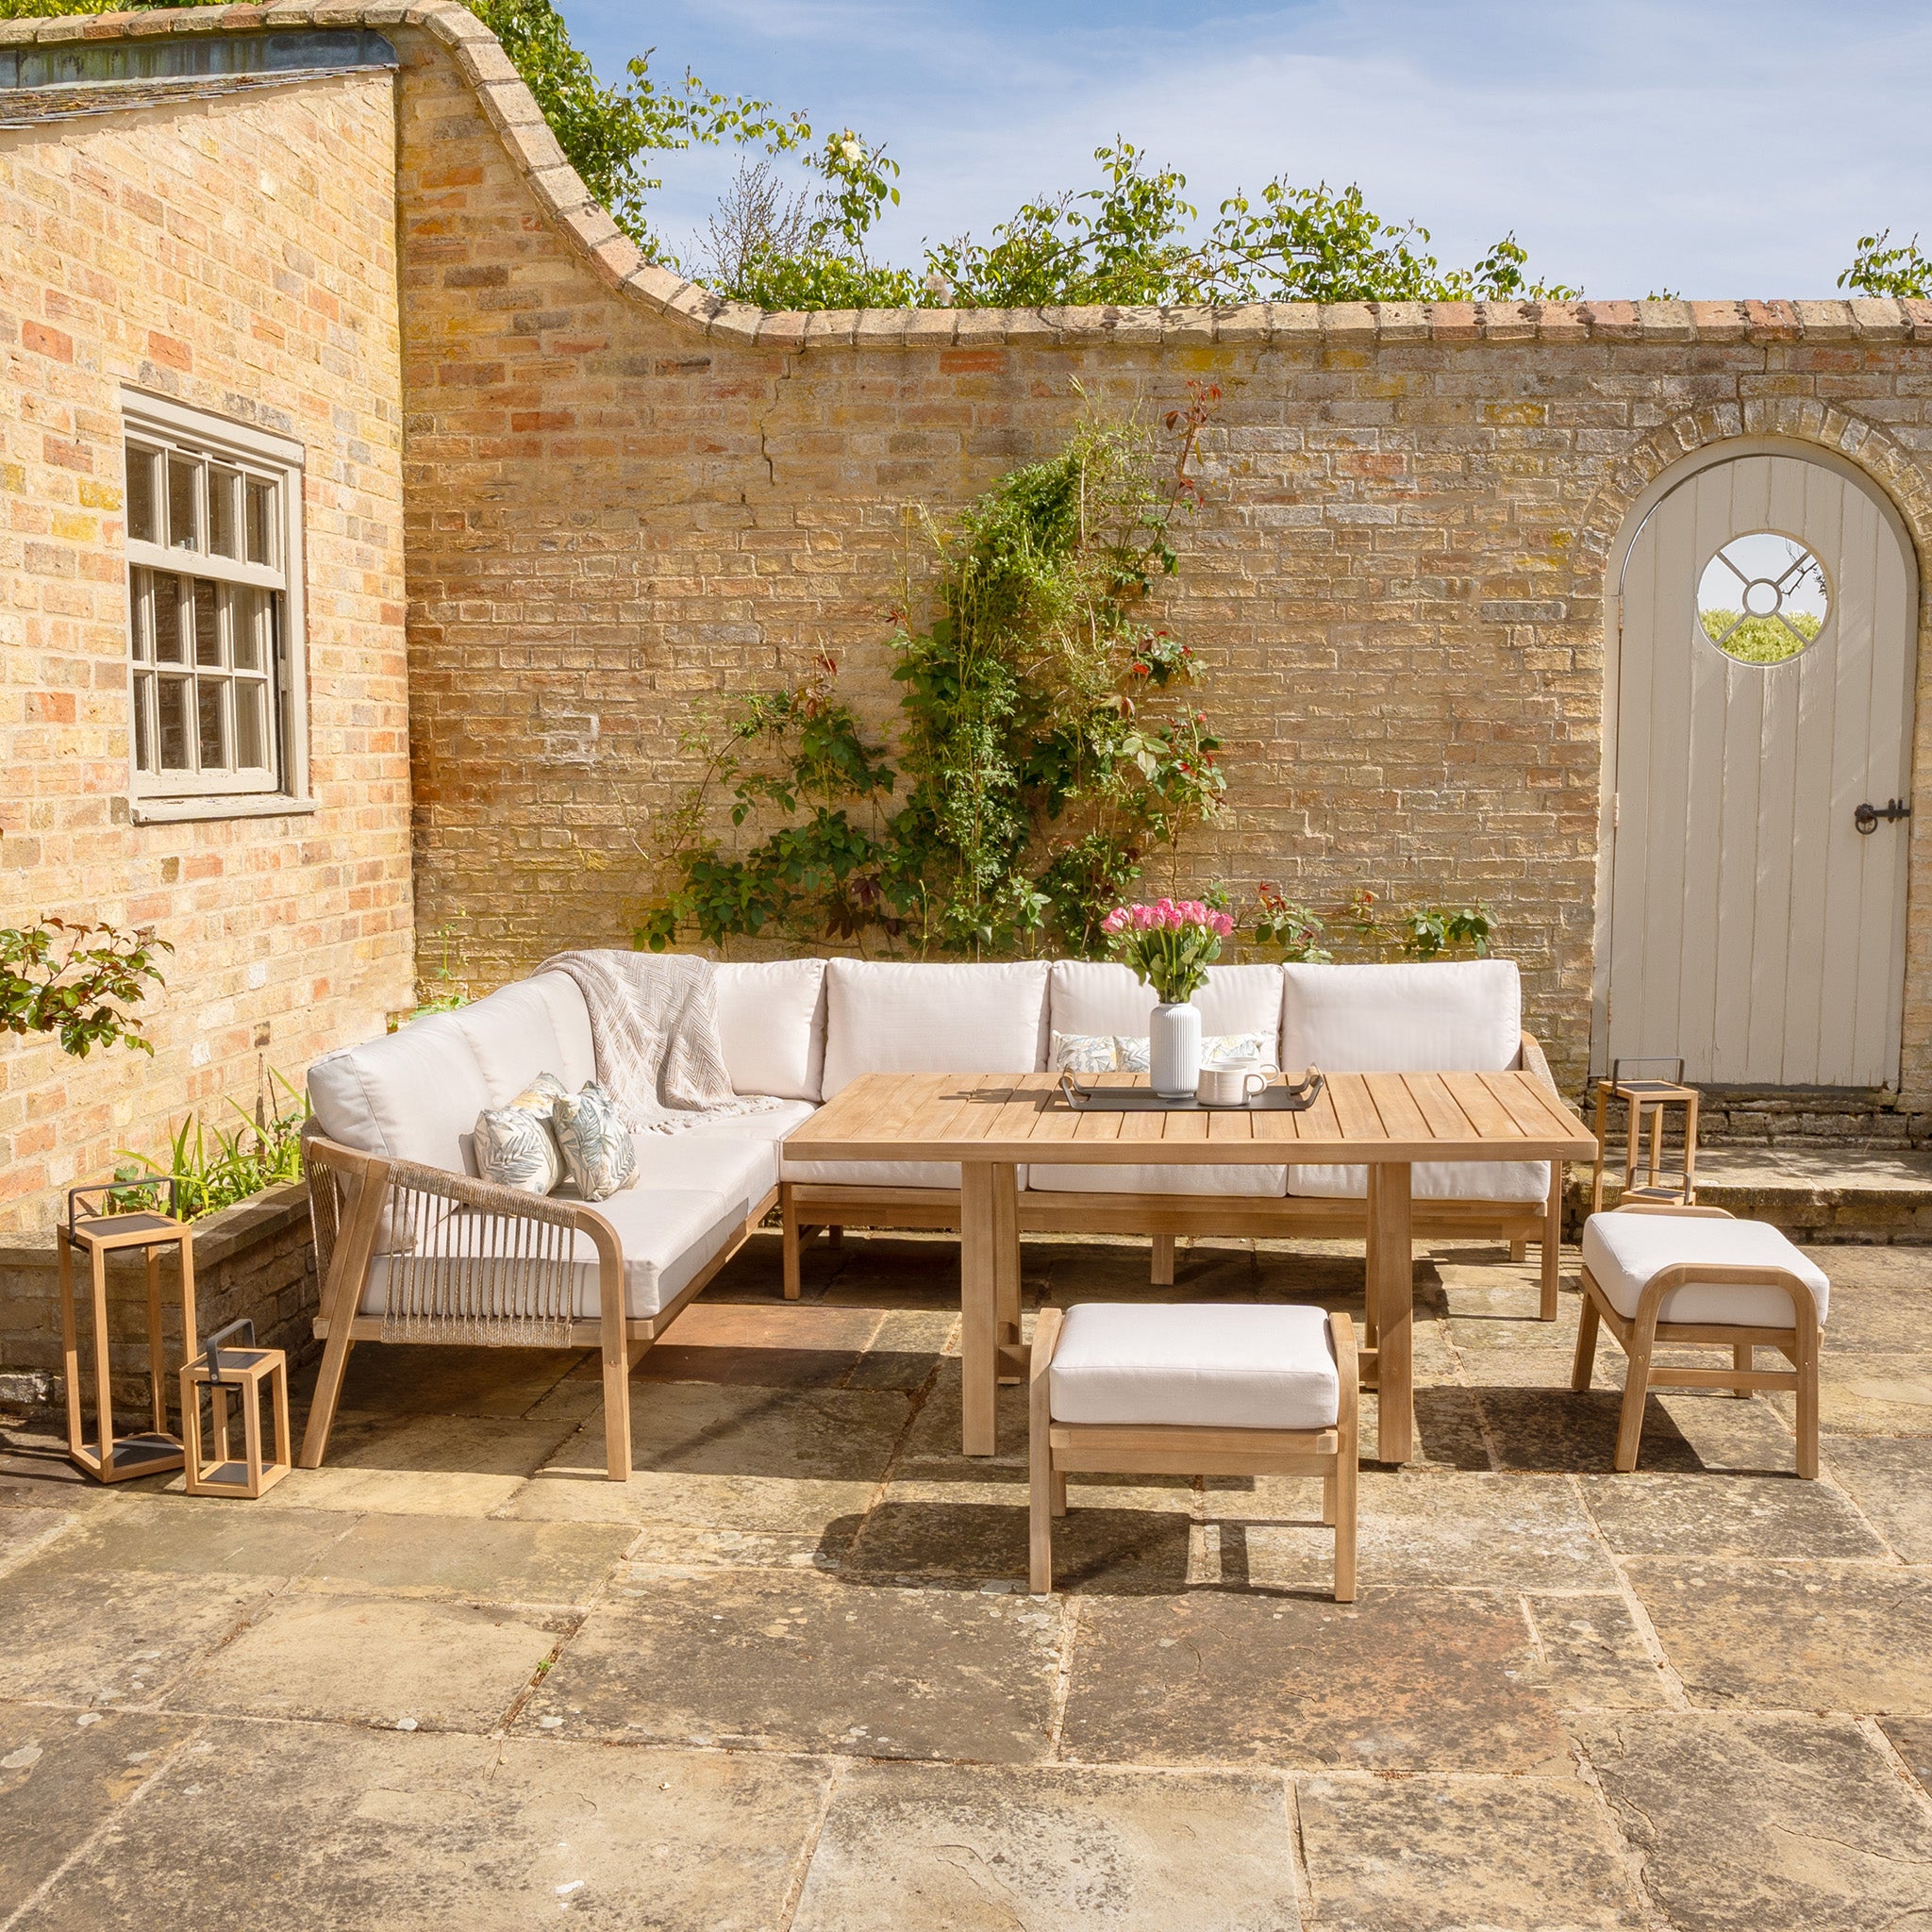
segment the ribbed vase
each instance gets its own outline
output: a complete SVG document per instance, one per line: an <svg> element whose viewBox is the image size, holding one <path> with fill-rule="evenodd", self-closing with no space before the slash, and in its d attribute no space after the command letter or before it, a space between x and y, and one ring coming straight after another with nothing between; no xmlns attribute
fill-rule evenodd
<svg viewBox="0 0 1932 1932"><path fill-rule="evenodd" d="M1195 1094L1200 1072L1202 1033L1200 1015L1190 1002L1156 1005L1150 1017L1150 1084L1155 1091L1167 1098L1191 1098Z"/></svg>

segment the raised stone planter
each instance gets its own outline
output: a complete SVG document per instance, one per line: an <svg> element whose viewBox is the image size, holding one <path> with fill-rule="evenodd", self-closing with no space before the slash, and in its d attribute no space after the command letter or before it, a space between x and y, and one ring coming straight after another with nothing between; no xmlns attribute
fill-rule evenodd
<svg viewBox="0 0 1932 1932"><path fill-rule="evenodd" d="M195 1223L194 1247L198 1318L202 1335L242 1316L253 1319L258 1342L287 1350L292 1365L320 1351L309 1331L319 1297L305 1182L283 1184ZM0 1401L29 1408L54 1407L64 1402L55 1239L50 1232L0 1237ZM145 1402L148 1388L143 1267L129 1258L109 1266L111 1349L116 1402ZM180 1360L179 1305L173 1257L162 1260L163 1296L170 1362Z"/></svg>

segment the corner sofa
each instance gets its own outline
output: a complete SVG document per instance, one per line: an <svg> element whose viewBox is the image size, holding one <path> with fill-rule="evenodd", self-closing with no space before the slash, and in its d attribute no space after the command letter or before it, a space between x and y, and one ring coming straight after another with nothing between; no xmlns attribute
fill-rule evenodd
<svg viewBox="0 0 1932 1932"><path fill-rule="evenodd" d="M673 1136L637 1136L638 1184L595 1205L479 1181L470 1137L478 1112L506 1104L545 1071L575 1089L595 1075L589 1013L574 981L558 972L535 975L467 1007L316 1061L308 1077L312 1115L306 1145L323 1289L315 1333L327 1344L300 1460L321 1464L350 1348L358 1340L599 1347L603 1360L608 1475L629 1474L628 1370L775 1206L783 1212L785 1294L798 1295L801 1242L817 1227L958 1228L958 1169L950 1163L808 1163L785 1157L784 1138L853 1078L869 1072L1038 1072L1055 1063L1055 1036L1145 1037L1154 995L1120 965L1077 961L949 964L796 959L717 967L717 1025L735 1091L771 1105ZM1278 1065L1352 1072L1549 1070L1534 1039L1522 1030L1518 974L1512 961L1418 965L1214 967L1197 999L1206 1036L1256 1035ZM1155 1238L1157 1276L1170 1279L1176 1235L1363 1234L1366 1175L1360 1168L1074 1167L1037 1164L1019 1174L1022 1231L1132 1233ZM1556 1316L1561 1174L1541 1162L1418 1165L1413 1172L1413 1230L1422 1237L1465 1234L1541 1246L1541 1317Z"/></svg>

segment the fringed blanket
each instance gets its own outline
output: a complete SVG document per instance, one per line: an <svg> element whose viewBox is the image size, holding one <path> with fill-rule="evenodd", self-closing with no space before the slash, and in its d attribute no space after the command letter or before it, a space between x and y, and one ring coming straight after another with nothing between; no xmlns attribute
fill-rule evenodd
<svg viewBox="0 0 1932 1932"><path fill-rule="evenodd" d="M716 1023L716 987L710 961L691 956L661 956L617 950L579 950L552 956L536 970L564 972L577 984L589 1009L597 1076L632 1132L676 1133L712 1118L768 1111L778 1104L770 1098L738 1096L731 1087Z"/></svg>

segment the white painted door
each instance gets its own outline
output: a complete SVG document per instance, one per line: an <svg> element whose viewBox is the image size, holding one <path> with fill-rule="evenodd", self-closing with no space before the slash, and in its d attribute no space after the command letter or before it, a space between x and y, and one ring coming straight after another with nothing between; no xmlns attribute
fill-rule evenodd
<svg viewBox="0 0 1932 1932"><path fill-rule="evenodd" d="M1595 1058L1683 1054L1691 1080L1755 1085L1885 1086L1899 1077L1908 823L1884 820L1861 833L1857 808L1908 799L1916 628L1916 575L1903 532L1869 488L1833 467L1794 455L1741 455L1698 470L1656 505L1631 546L1623 573L1609 888L1607 1046Z"/></svg>

